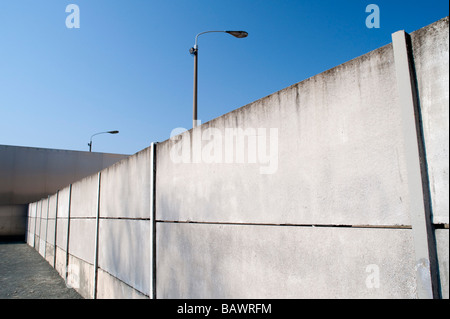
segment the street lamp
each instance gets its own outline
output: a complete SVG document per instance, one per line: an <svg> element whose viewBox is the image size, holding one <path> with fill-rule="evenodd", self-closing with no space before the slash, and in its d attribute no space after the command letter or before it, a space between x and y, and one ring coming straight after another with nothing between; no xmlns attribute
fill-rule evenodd
<svg viewBox="0 0 450 319"><path fill-rule="evenodd" d="M90 141L88 144L89 148L89 152L93 151L92 150L92 138L97 135L102 134L117 134L120 132L116 130L114 131L110 131L97 133L91 136Z"/></svg>
<svg viewBox="0 0 450 319"><path fill-rule="evenodd" d="M237 38L244 38L248 36L248 33L244 31L206 31L198 34L195 38L195 43L194 47L190 49L190 53L195 56L194 57L194 82L193 105L193 127L195 128L197 125L197 101L198 93L197 95L198 89L197 90L198 79L198 37L203 34L208 33L218 33L216 32L226 33L230 34Z"/></svg>

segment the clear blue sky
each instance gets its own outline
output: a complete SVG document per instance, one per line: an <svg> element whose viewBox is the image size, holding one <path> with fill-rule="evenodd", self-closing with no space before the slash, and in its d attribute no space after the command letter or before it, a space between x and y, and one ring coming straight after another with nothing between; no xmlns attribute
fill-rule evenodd
<svg viewBox="0 0 450 319"><path fill-rule="evenodd" d="M411 32L449 15L448 0L409 1L361 0L330 1L276 0L71 0L0 0L0 144L88 151L89 137L94 133L110 130L120 130L120 135L101 135L94 138L93 151L132 154L145 148L153 141L163 141L169 138L171 130L180 126L190 130L192 123L192 102L193 58L188 52L197 33L208 30L246 30L250 36L245 39L237 39L227 34L207 34L199 38L199 118L205 122L378 48L391 42L391 34L399 30ZM80 29L66 28L66 6L73 3L80 7ZM366 6L372 3L380 7L380 29L366 28Z"/></svg>

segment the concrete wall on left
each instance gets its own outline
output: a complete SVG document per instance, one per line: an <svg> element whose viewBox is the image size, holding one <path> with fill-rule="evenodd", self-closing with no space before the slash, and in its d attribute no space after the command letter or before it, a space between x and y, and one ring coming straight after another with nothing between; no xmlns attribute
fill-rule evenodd
<svg viewBox="0 0 450 319"><path fill-rule="evenodd" d="M24 234L24 226L26 223L28 209L28 205L6 205L4 206L0 206L0 236L16 236Z"/></svg>
<svg viewBox="0 0 450 319"><path fill-rule="evenodd" d="M0 205L6 205L27 204L41 199L55 193L60 189L74 182L99 171L129 156L128 155L74 151L52 149L21 147L14 146L0 145Z"/></svg>
<svg viewBox="0 0 450 319"><path fill-rule="evenodd" d="M85 298L99 298L103 299L120 298L146 298L151 295L151 282L150 227L153 221L150 215L150 160L151 148L147 148L95 174L88 176L61 189L57 193L30 204L28 211L27 243L38 251L69 285L77 291Z"/></svg>
<svg viewBox="0 0 450 319"><path fill-rule="evenodd" d="M0 145L0 236L24 236L26 231L27 209L27 204L56 193L60 189L74 182L99 171L127 157L129 155L49 149Z"/></svg>

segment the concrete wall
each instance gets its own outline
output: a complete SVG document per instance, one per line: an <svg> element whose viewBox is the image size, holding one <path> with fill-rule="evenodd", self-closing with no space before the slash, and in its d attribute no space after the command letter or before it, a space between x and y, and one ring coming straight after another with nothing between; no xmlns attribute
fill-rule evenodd
<svg viewBox="0 0 450 319"><path fill-rule="evenodd" d="M28 213L28 205L4 205L0 207L0 232L1 236L16 237L24 237L26 230L26 225Z"/></svg>
<svg viewBox="0 0 450 319"><path fill-rule="evenodd" d="M58 190L73 182L95 173L127 157L126 155L49 149L0 145L0 205L27 204L54 193Z"/></svg>
<svg viewBox="0 0 450 319"><path fill-rule="evenodd" d="M250 104L167 141L146 149L110 167L70 185L51 197L29 205L28 242L39 251L55 242L49 232L56 196L56 268L85 298L417 298L421 296L416 272L418 241L412 215L409 173L404 130L393 45L388 45ZM411 37L420 108L418 113L426 152L420 160L427 162L432 215L430 237L436 238L437 262L441 297L448 297L448 84L448 17L414 33ZM228 141L224 137L234 128L246 134ZM47 226L47 236L43 237L42 226ZM40 238L47 238L47 245L43 245Z"/></svg>
<svg viewBox="0 0 450 319"><path fill-rule="evenodd" d="M398 104L393 48L389 45L232 112L182 135L181 140L161 143L157 149L156 213L159 222L157 232L158 270L158 298L273 298L281 296L291 298L350 298L364 297L415 298L414 245L410 228L409 199L401 123L401 113ZM275 174L263 175L254 163L233 164L173 163L170 150L181 144L180 153L184 151L183 139L193 139L197 131L203 131L212 126L224 136L227 128L264 128L268 133L272 127L278 129L278 166ZM373 264L383 275L378 289L367 288L366 281L369 275L365 270ZM385 229L353 229L362 225ZM204 140L202 149L210 142Z"/></svg>
<svg viewBox="0 0 450 319"><path fill-rule="evenodd" d="M69 184L90 175L127 157L127 155L60 150L0 145L0 214L1 218L0 229L0 236L25 236L26 214L23 206L52 194ZM13 209L12 205L19 205Z"/></svg>
<svg viewBox="0 0 450 319"><path fill-rule="evenodd" d="M150 295L150 246L150 147L134 155L127 160L118 163L102 171L101 176L99 240L99 254L98 259L99 267L102 271L102 275L99 279L99 297L123 297L135 295ZM111 284L122 287L127 285L135 289L120 289L120 294L107 289Z"/></svg>
<svg viewBox="0 0 450 319"><path fill-rule="evenodd" d="M402 144L401 114L397 104L396 81L392 45L380 49L269 96L205 124L194 131L183 134L182 139L190 139L190 135L203 134L208 127L212 127L224 136L228 128L262 128L269 134L272 127L278 130L278 167L274 174L260 174L260 163L224 164L173 163L170 157L173 148L179 143L183 152L183 141L166 141L158 145L157 204L158 219L166 220L284 224L358 225L397 226L410 225L408 210L408 193ZM224 152L231 152L225 148L225 141L222 141ZM210 141L203 141L204 148Z"/></svg>
<svg viewBox="0 0 450 319"><path fill-rule="evenodd" d="M158 249L162 252L158 259L158 298L281 298L413 298L415 286L413 268L404 266L412 263L413 249L411 243L411 232L407 230L392 231L387 229L338 228L294 226L284 227L262 225L258 226L237 224L217 224L159 223L158 228ZM367 277L375 266L380 270L381 276L378 288L367 286Z"/></svg>
<svg viewBox="0 0 450 319"><path fill-rule="evenodd" d="M449 17L411 34L411 41L417 82L418 96L420 102L421 116L421 122L423 131L427 165L429 177L432 213L433 223L437 225L447 224L447 229L437 229L435 234L437 249L442 296L449 299L449 232L448 228L449 220L449 103L449 51L448 18Z"/></svg>
<svg viewBox="0 0 450 319"><path fill-rule="evenodd" d="M442 297L449 300L449 229L436 229L436 235L437 247L439 271L441 287Z"/></svg>
<svg viewBox="0 0 450 319"><path fill-rule="evenodd" d="M150 212L150 150L146 149L125 160L121 161L97 174L86 177L60 190L55 194L29 205L28 243L36 248L60 274L70 286L76 289L84 298L142 298L150 295Z"/></svg>
<svg viewBox="0 0 450 319"><path fill-rule="evenodd" d="M69 214L70 204L71 188L70 186L60 190L57 194L58 199L57 202L56 235L55 264L55 268L60 274L64 278L66 277L67 255L68 238Z"/></svg>
<svg viewBox="0 0 450 319"><path fill-rule="evenodd" d="M45 257L49 264L55 267L56 246L55 242L56 238L56 230L57 222L56 218L57 210L57 201L58 197L55 193L54 195L48 197L48 210L47 223L46 250Z"/></svg>
<svg viewBox="0 0 450 319"><path fill-rule="evenodd" d="M421 117L425 142L431 196L433 212L433 223L438 224L449 224L449 202L448 198L449 188L449 142L444 142L449 140L449 53L448 19L444 19L426 28L416 31L411 35L412 47L417 78L418 92L421 111Z"/></svg>

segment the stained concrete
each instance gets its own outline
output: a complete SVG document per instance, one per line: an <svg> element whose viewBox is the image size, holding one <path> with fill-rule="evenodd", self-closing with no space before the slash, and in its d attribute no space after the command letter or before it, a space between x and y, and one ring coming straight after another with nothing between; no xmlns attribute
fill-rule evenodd
<svg viewBox="0 0 450 319"><path fill-rule="evenodd" d="M76 290L79 294L85 298L90 299L94 299L94 283L95 285L94 276L94 265L86 262L83 260L69 254L69 276L70 276L68 281L72 288Z"/></svg>
<svg viewBox="0 0 450 319"><path fill-rule="evenodd" d="M116 218L149 218L150 204L149 195L150 197L150 149L148 148L130 157L126 160L118 163L106 169L101 172L101 178L102 184L100 196L101 217Z"/></svg>
<svg viewBox="0 0 450 319"><path fill-rule="evenodd" d="M91 264L94 264L95 254L96 219L71 219L70 226L69 253L74 256L79 258Z"/></svg>
<svg viewBox="0 0 450 319"><path fill-rule="evenodd" d="M143 294L149 295L150 273L151 269L150 250L150 220L101 219L99 226L99 251L98 264L101 269L128 285L134 288ZM99 277L99 281L103 280Z"/></svg>
<svg viewBox="0 0 450 319"><path fill-rule="evenodd" d="M433 211L433 223L449 224L449 218L449 94L449 18L447 17L437 22L412 33L411 38L415 70L417 75L418 96L420 103L423 131L425 143L427 167L429 176L431 198Z"/></svg>
<svg viewBox="0 0 450 319"><path fill-rule="evenodd" d="M41 256L45 257L46 244L47 232L47 224L48 204L48 198L46 198L41 200L41 212L40 225L39 230L40 228L39 237L39 252Z"/></svg>
<svg viewBox="0 0 450 319"><path fill-rule="evenodd" d="M411 229L364 229L333 227L316 227L233 225L174 223L157 223L157 268L158 298L186 298L190 299L205 298L343 298L416 298L415 289L414 254Z"/></svg>
<svg viewBox="0 0 450 319"><path fill-rule="evenodd" d="M222 116L180 136L180 141L169 140L157 145L156 213L159 220L288 224L379 225L410 225L408 206L409 198L406 175L406 160L403 150L403 134L400 126L401 116L396 81L392 45L388 45ZM213 127L224 136L227 128L257 129L262 127L267 131L272 128L278 129L278 167L274 174L265 175L260 172L263 163L176 163L171 159L171 152L175 145L193 137L209 127ZM222 141L223 153L231 152ZM204 140L203 147L210 143Z"/></svg>
<svg viewBox="0 0 450 319"><path fill-rule="evenodd" d="M98 269L98 287L97 298L100 299L148 299L148 296L141 293L132 287L116 277L101 269Z"/></svg>
<svg viewBox="0 0 450 319"><path fill-rule="evenodd" d="M55 252L56 252L55 263L55 268L62 278L66 278L67 264L67 255L66 251L57 246Z"/></svg>
<svg viewBox="0 0 450 319"><path fill-rule="evenodd" d="M81 180L77 182L72 184L71 205L71 218L96 218L97 214L98 198L98 176L95 174Z"/></svg>

